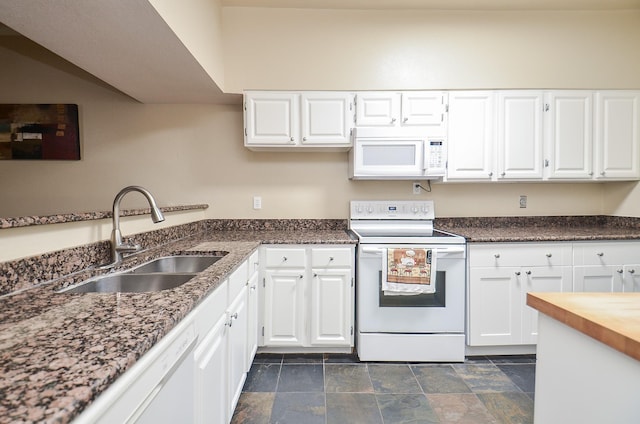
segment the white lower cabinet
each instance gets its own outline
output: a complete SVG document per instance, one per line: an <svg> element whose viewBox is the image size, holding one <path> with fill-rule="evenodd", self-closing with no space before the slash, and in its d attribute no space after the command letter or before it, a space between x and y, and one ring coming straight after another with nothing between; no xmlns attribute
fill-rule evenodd
<svg viewBox="0 0 640 424"><path fill-rule="evenodd" d="M311 283L311 325L310 344L316 346L351 346L352 332L352 320L350 315L353 314L352 277L351 269L312 269L313 277Z"/></svg>
<svg viewBox="0 0 640 424"><path fill-rule="evenodd" d="M247 340L246 371L248 372L250 368L258 347L258 328L259 306L258 286L259 284L259 255L257 250L250 257L248 261L249 276L248 281L248 294L247 309L248 319Z"/></svg>
<svg viewBox="0 0 640 424"><path fill-rule="evenodd" d="M196 423L229 423L229 391L227 386L228 378L228 363L227 359L228 345L228 322L226 312L226 281L223 294L225 299L218 305L212 305L218 318L211 330L203 336L200 343L194 353L194 360L196 365L195 384L195 397ZM217 294L213 293L210 297Z"/></svg>
<svg viewBox="0 0 640 424"><path fill-rule="evenodd" d="M470 346L497 346L537 344L537 312L526 305L526 292L640 292L640 241L598 241L543 243L487 243L469 244L468 310L467 341Z"/></svg>
<svg viewBox="0 0 640 424"><path fill-rule="evenodd" d="M570 292L572 288L571 243L515 243L470 244L469 251L468 325L468 345L473 346L490 346L535 344L537 337L537 312L526 305L526 293L538 291L551 292Z"/></svg>
<svg viewBox="0 0 640 424"><path fill-rule="evenodd" d="M263 325L263 335L262 346L285 348L316 347L353 347L354 299L354 272L355 252L353 246L321 245L313 245L279 246L271 245L262 247L263 281L262 295Z"/></svg>
<svg viewBox="0 0 640 424"><path fill-rule="evenodd" d="M640 244L636 241L608 241L604 242L592 242L574 243L573 261L574 265L574 292L630 292L638 290L638 281L635 275L637 266L640 256Z"/></svg>

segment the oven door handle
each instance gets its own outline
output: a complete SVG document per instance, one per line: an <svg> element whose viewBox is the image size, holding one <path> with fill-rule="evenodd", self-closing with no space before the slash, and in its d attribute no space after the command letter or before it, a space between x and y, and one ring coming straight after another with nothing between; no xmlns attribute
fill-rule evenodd
<svg viewBox="0 0 640 424"><path fill-rule="evenodd" d="M437 255L459 253L465 253L465 247L451 247L441 248L439 247L432 250L435 250ZM360 249L362 253L382 254L385 249L377 248L365 247L361 247Z"/></svg>

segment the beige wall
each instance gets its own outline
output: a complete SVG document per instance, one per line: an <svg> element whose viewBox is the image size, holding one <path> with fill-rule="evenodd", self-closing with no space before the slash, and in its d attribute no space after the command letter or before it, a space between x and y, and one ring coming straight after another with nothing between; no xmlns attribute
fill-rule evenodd
<svg viewBox="0 0 640 424"><path fill-rule="evenodd" d="M141 105L33 44L13 37L0 37L0 63L11 65L0 67L3 102L44 103L60 102L79 103L83 160L74 162L3 161L0 165L0 216L13 216L110 209L115 192L129 184L140 184L153 192L161 205L208 202L207 218L346 218L350 199L435 199L438 216L547 215L615 213L640 216L640 207L627 199L637 197L634 183L594 184L433 184L433 192L419 197L411 194L411 182L348 181L346 153L254 153L242 147L242 113L239 105ZM600 21L593 13L561 14L567 31L561 31L553 14L534 14L536 25L527 25L526 14L517 15L514 23L503 12L477 20L471 13L444 15L421 12L425 22L409 13L363 12L356 20L352 12L271 11L252 9L225 9L226 85L236 88L340 89L520 86L561 87L640 87L638 36L640 29L638 13L607 13ZM428 73L400 78L398 62L409 57ZM538 34L537 24L544 21L556 22L552 36ZM603 42L598 42L592 55L588 45L600 36L616 44L605 51ZM338 40L334 37L356 34L348 26L369 30L356 39ZM142 205L141 196L131 194L125 198L124 207ZM285 17L307 16L305 20L288 22L284 31L275 30ZM563 51L572 55L556 67L544 58L558 59ZM252 196L262 196L263 210L252 210ZM399 48L395 56L376 55L381 44L389 51ZM519 195L529 196L529 207L521 210L518 205ZM529 41L522 47L516 42L539 36L544 41ZM361 58L347 66L337 59ZM399 17L411 21L406 27L399 24ZM587 26L596 28L595 35L588 35ZM436 34L446 49L433 41ZM390 30L383 23L390 14ZM425 55L412 56L418 47ZM334 22L336 30L325 31ZM311 36L318 40L306 46ZM605 73L603 61L611 65ZM551 49L549 57L541 49ZM284 48L274 41L286 42ZM268 36L260 31L269 28Z"/></svg>
<svg viewBox="0 0 640 424"><path fill-rule="evenodd" d="M223 8L224 19L226 91L240 92L244 89L326 89L349 90L383 89L546 88L640 88L640 11L578 12L500 12L305 10L296 9Z"/></svg>

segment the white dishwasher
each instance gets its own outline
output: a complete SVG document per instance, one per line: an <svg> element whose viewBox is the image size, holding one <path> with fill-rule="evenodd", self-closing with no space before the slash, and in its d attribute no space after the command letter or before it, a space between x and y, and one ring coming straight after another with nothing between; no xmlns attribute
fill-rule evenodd
<svg viewBox="0 0 640 424"><path fill-rule="evenodd" d="M195 367L193 353L197 340L193 319L186 318L182 321L120 377L79 415L73 422L74 424L151 423L155 424L174 423L194 423Z"/></svg>

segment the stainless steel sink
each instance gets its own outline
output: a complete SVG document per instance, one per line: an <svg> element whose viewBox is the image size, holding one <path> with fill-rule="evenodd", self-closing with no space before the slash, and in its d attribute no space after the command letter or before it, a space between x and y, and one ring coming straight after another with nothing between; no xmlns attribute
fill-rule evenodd
<svg viewBox="0 0 640 424"><path fill-rule="evenodd" d="M59 293L116 292L152 292L175 288L187 282L197 274L212 265L224 256L185 255L183 256L173 256L158 258L132 269L118 273L98 276L77 285L59 291Z"/></svg>
<svg viewBox="0 0 640 424"><path fill-rule="evenodd" d="M175 288L185 283L194 277L196 273L159 273L145 274L123 273L97 277L81 284L61 291L65 293L80 293L97 292L101 293L112 292L152 292Z"/></svg>
<svg viewBox="0 0 640 424"><path fill-rule="evenodd" d="M127 272L128 273L140 274L145 273L197 273L204 270L222 258L222 256L172 256L159 258L137 267Z"/></svg>

